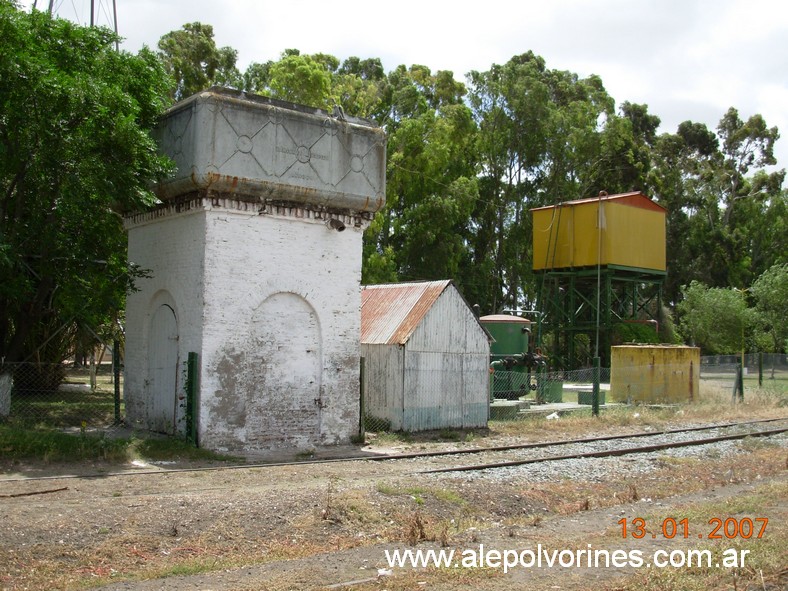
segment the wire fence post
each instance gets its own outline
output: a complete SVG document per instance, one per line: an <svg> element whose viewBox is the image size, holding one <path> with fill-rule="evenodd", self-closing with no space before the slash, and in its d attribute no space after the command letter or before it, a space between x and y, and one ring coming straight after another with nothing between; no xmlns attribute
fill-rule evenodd
<svg viewBox="0 0 788 591"><path fill-rule="evenodd" d="M358 435L362 442L365 435L365 416L366 414L364 390L365 382L365 358L360 356L359 381L359 395L360 399L359 416L359 426Z"/></svg>
<svg viewBox="0 0 788 591"><path fill-rule="evenodd" d="M600 357L593 357L593 371L592 410L593 416L599 416L600 396Z"/></svg>
<svg viewBox="0 0 788 591"><path fill-rule="evenodd" d="M759 387L763 387L763 352L758 352L758 383Z"/></svg>
<svg viewBox="0 0 788 591"><path fill-rule="evenodd" d="M114 395L114 420L116 425L121 424L121 400L120 377L120 342L116 338L113 342L113 373Z"/></svg>

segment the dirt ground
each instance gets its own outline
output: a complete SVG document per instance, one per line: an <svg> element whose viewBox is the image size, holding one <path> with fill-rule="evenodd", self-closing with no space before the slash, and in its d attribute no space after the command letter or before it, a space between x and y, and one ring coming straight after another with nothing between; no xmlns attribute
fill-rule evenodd
<svg viewBox="0 0 788 591"><path fill-rule="evenodd" d="M0 589L210 590L215 591L332 589L376 590L455 589L608 589L612 591L662 589L758 589L770 591L788 588L788 453L784 446L764 441L737 443L736 453L646 460L642 472L636 470L589 480L558 471L553 479L534 483L522 476L476 479L456 475L426 476L418 472L442 460L361 461L273 466L107 465L67 466L35 465L4 466L0 484ZM730 546L751 551L749 563L736 569L569 568L516 568L504 574L502 568L389 568L384 551L396 549L455 549L457 553L481 545L489 549L520 551L541 546L555 550L593 548L641 550L711 547L717 553ZM622 539L620 520L641 517L651 523L662 523L666 517L688 520L693 534L688 540L650 536ZM695 539L695 531L705 537L713 519L769 518L763 538ZM469 442L391 444L393 452L497 444L518 440L509 433ZM611 427L611 433L640 429L632 425Z"/></svg>

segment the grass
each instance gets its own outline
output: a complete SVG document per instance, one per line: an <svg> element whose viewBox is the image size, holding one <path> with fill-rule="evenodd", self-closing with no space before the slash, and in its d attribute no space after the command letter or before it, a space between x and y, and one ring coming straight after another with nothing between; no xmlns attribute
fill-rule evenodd
<svg viewBox="0 0 788 591"><path fill-rule="evenodd" d="M643 569L623 584L619 583L613 588L617 591L687 591L711 589L779 589L788 575L785 566L785 546L788 541L788 527L783 518L771 518L764 536L759 539L724 539L714 543L708 540L698 542L696 549L712 551L714 562L721 562L722 552L730 548L749 551L743 567L733 568L715 568ZM775 507L783 507L788 487L784 482L767 484L759 487L753 492L722 501L696 503L651 516L646 516L648 520L659 522L664 517L675 517L678 511L687 518L694 528L707 531L707 520L736 516L763 517L773 513Z"/></svg>
<svg viewBox="0 0 788 591"><path fill-rule="evenodd" d="M11 574L20 582L16 587L78 589L119 580L133 581L184 574L194 574L307 557L365 545L433 542L444 547L469 547L480 542L485 530L504 523L516 532L523 526L534 528L558 515L574 514L591 508L612 507L631 502L635 496L661 499L685 492L714 488L724 482L724 471L731 467L746 483L783 472L786 458L764 448L729 459L698 462L689 479L683 465L665 465L655 475L633 481L639 490L636 496L628 487L631 481L602 483L570 481L465 487L456 492L449 483L425 483L414 477L376 482L374 486L361 486L333 477L315 487L294 512L288 512L279 530L256 529L275 517L272 513L252 520L248 507L234 503L233 491L228 491L227 508L218 512L214 501L207 513L194 512L202 520L182 528L178 521L177 537L164 526L153 532L147 524L135 524L132 516L120 526L112 521L95 523L97 535L85 546L64 546L59 543L16 549L15 564L26 567ZM503 588L501 569L428 569L424 571L397 570L395 574L351 589L415 590L423 588L449 590L470 588L491 590ZM693 528L704 525L710 516L762 515L787 493L785 484L769 483L755 492L706 506L687 505L664 513L676 519L687 515ZM662 573L652 580L627 579L626 586L611 588L620 591L668 589L734 589L721 586L702 587L703 577L674 579L679 575ZM774 577L778 546L786 541L779 527L773 530L778 537L753 555L767 577ZM553 548L584 546L585 538L566 532L572 541L554 541L548 527L527 533ZM265 589L315 588L294 581L281 587L265 582ZM615 531L618 512L611 509L603 525ZM167 494L155 503L174 503ZM409 498L417 495L424 501L420 505ZM599 547L615 545L605 536L606 544L594 544ZM603 590L604 582L592 586Z"/></svg>
<svg viewBox="0 0 788 591"><path fill-rule="evenodd" d="M491 431L501 434L522 437L524 441L549 438L570 438L626 428L633 430L661 430L689 422L722 422L738 420L752 420L774 416L776 410L788 417L788 380L764 380L764 387L758 387L756 379L745 383L745 396L743 402L732 403L732 390L729 383L710 380L701 380L699 396L694 400L680 405L662 406L644 406L602 407L602 411L598 417L591 416L590 410L577 411L563 415L559 420L547 420L542 415L527 415L520 421L497 421L489 423Z"/></svg>
<svg viewBox="0 0 788 591"><path fill-rule="evenodd" d="M88 369L71 369L67 371L65 380L57 390L28 391L12 395L11 419L4 424L0 423L0 461L18 462L23 461L60 462L106 461L112 463L121 463L132 460L157 461L231 461L237 459L198 448L183 439L133 436L122 438L94 431L94 426L105 427L115 424L115 402L113 376L104 366L96 376L96 389L90 389L90 377ZM121 399L120 413L125 412ZM62 431L69 428L75 432L71 433Z"/></svg>
<svg viewBox="0 0 788 591"><path fill-rule="evenodd" d="M87 434L83 432L78 435L67 434L53 429L32 429L11 425L0 425L0 459L10 460L16 462L24 460L39 460L46 463L55 462L78 462L88 460L104 460L112 462L127 461L128 441Z"/></svg>
<svg viewBox="0 0 788 591"><path fill-rule="evenodd" d="M234 461L234 457L222 455L196 447L184 440L158 437L142 438L135 436L124 438L115 438L87 433L83 430L78 434L72 434L49 428L31 428L15 425L0 425L0 459L16 463L23 461L40 461L46 463L72 463L88 461L105 461L111 463L123 463L131 460L158 461Z"/></svg>
<svg viewBox="0 0 788 591"><path fill-rule="evenodd" d="M439 501L460 506L466 506L468 502L457 493L447 488L412 486L398 486L382 482L377 482L376 489L378 493L388 496L409 496L414 498L418 504L423 504L423 500L419 501L425 496L431 496Z"/></svg>

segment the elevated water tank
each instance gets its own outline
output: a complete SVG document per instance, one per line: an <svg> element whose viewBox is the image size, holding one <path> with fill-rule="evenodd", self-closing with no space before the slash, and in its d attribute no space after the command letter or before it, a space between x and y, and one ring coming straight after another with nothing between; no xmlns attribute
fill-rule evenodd
<svg viewBox="0 0 788 591"><path fill-rule="evenodd" d="M533 269L537 271L559 269L576 269L600 265L610 267L664 272L666 268L666 210L639 191L570 201L553 206L532 209L533 229Z"/></svg>

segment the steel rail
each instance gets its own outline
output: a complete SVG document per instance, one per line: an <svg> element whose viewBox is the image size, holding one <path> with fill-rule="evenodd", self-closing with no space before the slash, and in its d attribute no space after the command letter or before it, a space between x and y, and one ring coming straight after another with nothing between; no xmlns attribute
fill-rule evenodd
<svg viewBox="0 0 788 591"><path fill-rule="evenodd" d="M524 465L574 459L597 458L611 457L650 452L709 444L733 440L744 439L748 437L762 437L775 435L788 432L788 427L770 430L726 435L702 439L656 444L632 448L622 448L611 450L584 452L574 454L556 455L544 457L471 465L433 469L417 472L421 474L431 474L470 471L480 471L493 468L512 467Z"/></svg>
<svg viewBox="0 0 788 591"><path fill-rule="evenodd" d="M537 449L564 445L590 443L605 441L709 430L783 421L788 421L788 417L755 420L653 431L644 431L627 434L607 435L576 439L553 440L545 442L536 442L488 447L477 447L465 449L395 454L357 455L338 458L329 458L280 462L248 463L221 466L106 472L91 474L67 474L32 477L0 478L0 483L7 482L58 480L83 480L112 477L159 475L193 472L201 472L267 468L366 461L375 462L485 453L527 449Z"/></svg>

